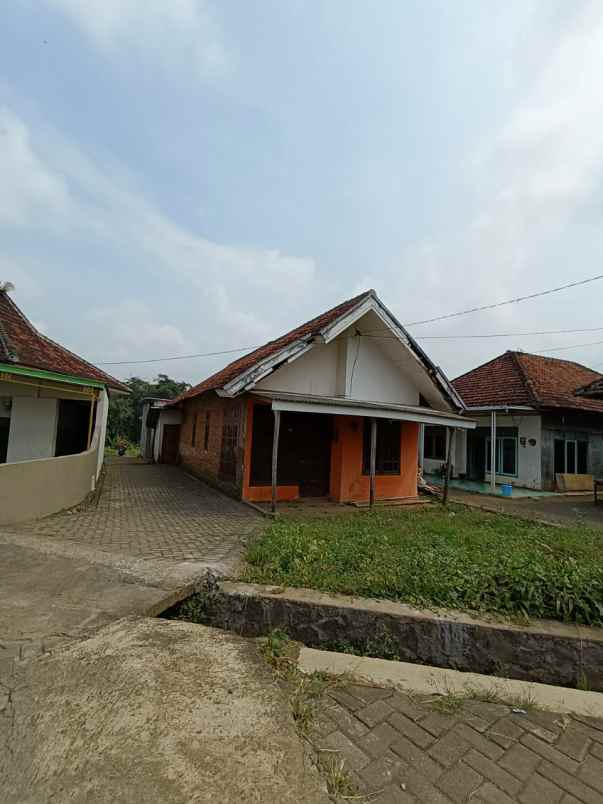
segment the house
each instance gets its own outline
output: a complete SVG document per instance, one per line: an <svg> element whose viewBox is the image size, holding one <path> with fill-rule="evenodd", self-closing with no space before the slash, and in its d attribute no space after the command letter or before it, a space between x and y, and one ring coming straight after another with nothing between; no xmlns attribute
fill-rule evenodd
<svg viewBox="0 0 603 804"><path fill-rule="evenodd" d="M182 412L178 457L186 469L249 502L264 502L323 496L338 502L373 501L377 498L413 498L417 493L419 429L424 423L465 430L475 426L461 414L462 403L447 379L371 290L352 298L235 361L180 396L172 405Z"/></svg>
<svg viewBox="0 0 603 804"><path fill-rule="evenodd" d="M592 489L592 475L599 475L603 469L603 400L590 399L580 389L586 386L602 386L602 374L574 362L515 351L508 351L455 379L453 385L463 401L468 415L477 421L476 430L459 437L453 461L455 475L489 483L491 488L497 483L507 483L538 490ZM424 451L426 471L436 469L443 456L441 431L428 428L425 434Z"/></svg>
<svg viewBox="0 0 603 804"><path fill-rule="evenodd" d="M0 284L0 524L45 515L78 503L94 488L102 466L109 394L129 392L126 386L39 332L8 295L13 286Z"/></svg>
<svg viewBox="0 0 603 804"><path fill-rule="evenodd" d="M181 411L169 407L171 400L152 397L146 397L142 401L140 448L141 457L160 463L177 463L178 459L179 431L179 426L181 422Z"/></svg>

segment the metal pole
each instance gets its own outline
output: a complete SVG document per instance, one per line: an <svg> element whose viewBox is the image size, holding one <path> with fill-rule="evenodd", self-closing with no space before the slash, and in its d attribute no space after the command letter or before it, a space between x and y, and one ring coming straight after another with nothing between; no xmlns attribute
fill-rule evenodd
<svg viewBox="0 0 603 804"><path fill-rule="evenodd" d="M370 454L370 498L369 502L371 509L374 505L375 501L375 485L376 463L376 453L377 431L377 422L375 418L371 418L371 431Z"/></svg>
<svg viewBox="0 0 603 804"><path fill-rule="evenodd" d="M490 479L491 493L496 494L496 418L496 410L491 410L491 443L490 456L491 470Z"/></svg>
<svg viewBox="0 0 603 804"><path fill-rule="evenodd" d="M446 451L446 467L444 489L442 502L446 506L448 497L449 482L451 471L451 459L452 435L452 429L446 426L446 440L447 444Z"/></svg>
<svg viewBox="0 0 603 804"><path fill-rule="evenodd" d="M272 448L272 473L271 477L272 487L272 500L271 507L272 513L276 513L277 495L277 472L278 450L280 427L280 411L274 410L274 417L273 443Z"/></svg>

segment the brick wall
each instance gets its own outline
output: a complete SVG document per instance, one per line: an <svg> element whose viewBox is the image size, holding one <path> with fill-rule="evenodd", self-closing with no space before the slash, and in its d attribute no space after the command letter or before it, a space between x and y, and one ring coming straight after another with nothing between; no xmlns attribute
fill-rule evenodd
<svg viewBox="0 0 603 804"><path fill-rule="evenodd" d="M213 392L209 392L200 396L187 400L183 404L183 418L180 433L179 449L183 467L192 473L232 495L240 497L242 492L243 466L243 450L245 430L245 405L243 399L223 399ZM227 468L223 460L223 435L225 425L231 425L231 434L236 431L236 445L234 451L234 464L231 477L225 477L223 471ZM210 417L206 450L206 424L208 412Z"/></svg>

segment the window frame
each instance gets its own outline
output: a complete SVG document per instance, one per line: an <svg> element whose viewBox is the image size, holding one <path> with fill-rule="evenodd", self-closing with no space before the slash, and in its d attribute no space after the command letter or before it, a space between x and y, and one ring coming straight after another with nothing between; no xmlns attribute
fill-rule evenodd
<svg viewBox="0 0 603 804"><path fill-rule="evenodd" d="M518 443L518 435L504 435L500 436L496 435L496 442L495 465L495 476L509 477L518 478L518 462L519 458ZM514 442L514 467L515 471L512 473L503 471L503 455L504 447L503 442L510 441ZM488 474L492 474L491 459L491 436L487 436L485 440L486 457L485 470Z"/></svg>
<svg viewBox="0 0 603 804"><path fill-rule="evenodd" d="M400 476L402 469L402 424L401 420L377 419L377 449L375 471L375 476ZM370 475L370 462L371 420L368 416L363 419L362 464L362 475L366 476ZM383 427L383 423L387 423L388 429L393 426L398 432L397 442L394 438L390 443L397 443L398 447L398 457L393 459L384 457L385 445L379 441L380 438L386 438L385 431ZM385 462L394 464L394 468L383 468Z"/></svg>
<svg viewBox="0 0 603 804"><path fill-rule="evenodd" d="M589 440L584 438L555 438L553 450L554 458L554 474L588 474L588 462ZM562 444L563 468L563 472L557 472L555 451L557 444ZM573 457L574 471L569 471L568 466L568 446L573 444ZM586 471L580 473L581 463L581 458L584 458Z"/></svg>
<svg viewBox="0 0 603 804"><path fill-rule="evenodd" d="M446 461L446 428L440 425L428 426L425 429L424 433L423 454L423 460ZM436 443L439 443L440 439L444 439L441 444L442 448L441 455L437 454L437 450L432 450L431 447L435 447ZM441 428L441 430L435 428Z"/></svg>

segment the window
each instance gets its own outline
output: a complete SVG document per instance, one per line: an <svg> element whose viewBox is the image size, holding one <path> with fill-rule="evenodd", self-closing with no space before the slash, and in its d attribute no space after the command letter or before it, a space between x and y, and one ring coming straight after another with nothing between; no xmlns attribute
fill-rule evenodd
<svg viewBox="0 0 603 804"><path fill-rule="evenodd" d="M432 426L426 426L424 437L424 459L446 460L446 433L444 427Z"/></svg>
<svg viewBox="0 0 603 804"><path fill-rule="evenodd" d="M210 423L210 413L209 409L206 413L205 423L204 440L204 449L207 453L209 445Z"/></svg>
<svg viewBox="0 0 603 804"><path fill-rule="evenodd" d="M196 440L197 426L198 414L194 414L193 418L192 431L191 440L191 444L194 448L196 445Z"/></svg>
<svg viewBox="0 0 603 804"><path fill-rule="evenodd" d="M583 440L565 439L555 439L554 446L554 468L556 474L588 474L588 441Z"/></svg>
<svg viewBox="0 0 603 804"><path fill-rule="evenodd" d="M236 451L238 439L238 423L224 423L222 431L222 440L220 464L220 479L228 481L236 481Z"/></svg>
<svg viewBox="0 0 603 804"><path fill-rule="evenodd" d="M376 465L376 474L382 475L395 474L400 474L401 452L401 421L391 421L380 418L377 422ZM371 420L365 417L364 421L363 444L363 474L370 474Z"/></svg>
<svg viewBox="0 0 603 804"><path fill-rule="evenodd" d="M496 437L496 462L495 471L497 475L517 476L517 438L509 436ZM486 438L486 471L491 473L491 438Z"/></svg>

